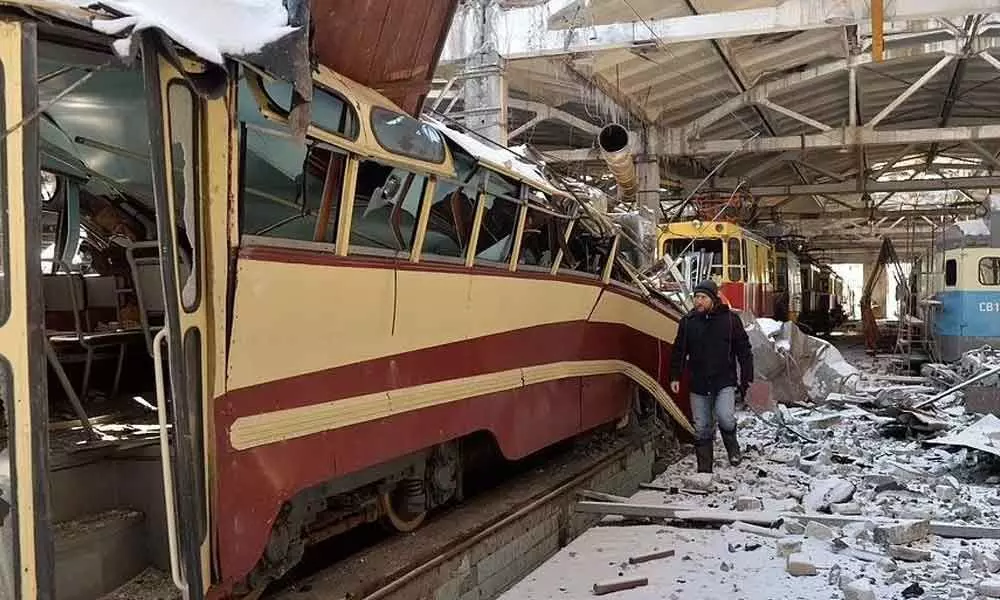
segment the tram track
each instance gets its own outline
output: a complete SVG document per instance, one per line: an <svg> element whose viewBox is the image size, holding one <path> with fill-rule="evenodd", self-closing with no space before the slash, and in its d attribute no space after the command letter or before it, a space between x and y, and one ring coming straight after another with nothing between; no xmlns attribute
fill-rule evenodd
<svg viewBox="0 0 1000 600"><path fill-rule="evenodd" d="M630 493L653 474L655 428L636 428L629 433L602 439L599 435L577 443L572 449L547 459L531 469L442 512L412 534L400 534L381 540L313 573L282 582L262 597L273 600L311 600L348 598L352 600L388 600L433 598L437 600L489 599L498 595L596 521L596 517L572 511L578 490L591 489L613 493Z"/></svg>

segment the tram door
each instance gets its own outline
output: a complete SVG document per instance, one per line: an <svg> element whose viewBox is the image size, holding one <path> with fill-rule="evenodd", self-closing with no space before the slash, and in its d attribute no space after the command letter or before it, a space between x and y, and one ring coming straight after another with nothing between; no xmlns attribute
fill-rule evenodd
<svg viewBox="0 0 1000 600"><path fill-rule="evenodd" d="M165 327L153 342L158 367L157 393L160 407L168 406L173 430L170 449L160 448L167 468L163 471L168 515L175 519L168 523L172 576L187 600L202 600L211 584L212 538L209 448L212 400L224 387L224 355L218 352L224 338L224 318L214 318L213 306L224 306L213 292L226 289L230 129L226 99L233 93L227 78L218 78L220 89L205 90L204 66L177 57L168 59L159 34L151 30L142 33L143 72L150 128L150 148L162 282L165 298Z"/></svg>
<svg viewBox="0 0 1000 600"><path fill-rule="evenodd" d="M46 369L43 330L43 306L40 256L41 214L37 120L31 117L37 106L37 32L33 23L0 20L0 85L3 89L3 101L0 105L0 129L8 132L0 142L0 400L3 406L0 420L0 599L29 599L50 600L53 596L53 550L48 511L48 443Z"/></svg>

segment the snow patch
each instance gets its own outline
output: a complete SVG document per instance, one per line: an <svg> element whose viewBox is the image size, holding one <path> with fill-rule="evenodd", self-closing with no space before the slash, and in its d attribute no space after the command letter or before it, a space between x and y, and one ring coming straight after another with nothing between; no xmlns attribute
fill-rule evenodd
<svg viewBox="0 0 1000 600"><path fill-rule="evenodd" d="M225 56L239 56L258 52L265 46L282 38L296 29L288 25L289 16L281 0L170 0L102 0L103 5L126 16L118 18L96 19L91 24L95 30L113 36L137 33L148 28L159 28L170 38L206 60L221 65ZM62 0L65 4L80 8L86 8L94 3L87 1ZM126 55L131 45L123 41L114 44L115 51Z"/></svg>

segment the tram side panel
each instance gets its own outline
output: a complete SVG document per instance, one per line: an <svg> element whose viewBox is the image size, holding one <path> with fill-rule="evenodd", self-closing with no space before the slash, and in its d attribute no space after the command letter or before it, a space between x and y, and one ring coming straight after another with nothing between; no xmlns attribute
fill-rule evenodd
<svg viewBox="0 0 1000 600"><path fill-rule="evenodd" d="M934 298L941 303L932 311L932 330L941 359L945 361L959 360L965 351L987 345L997 347L1000 343L1000 249L991 248L952 249L943 253L944 271L943 281Z"/></svg>
<svg viewBox="0 0 1000 600"><path fill-rule="evenodd" d="M655 381L669 355L677 319L617 290L594 281L560 281L525 273L487 273L426 264L398 269L392 260L329 257L292 249L248 248L240 252L229 368L230 389L217 414L220 564L224 581L237 581L251 571L264 549L281 504L302 490L334 478L353 476L392 460L481 430L491 433L505 458L517 459L593 427L621 418L629 408L630 395L619 393L639 378L653 379L657 394L665 394L665 381Z"/></svg>

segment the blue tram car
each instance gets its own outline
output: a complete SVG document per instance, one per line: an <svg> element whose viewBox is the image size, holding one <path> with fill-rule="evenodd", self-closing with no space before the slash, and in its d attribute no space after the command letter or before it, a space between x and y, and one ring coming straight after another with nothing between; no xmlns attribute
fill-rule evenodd
<svg viewBox="0 0 1000 600"><path fill-rule="evenodd" d="M958 360L965 351L987 345L1000 348L1000 238L1000 211L994 208L990 216L984 219L957 222L943 230L937 241L934 258L935 290L929 315L932 335L938 360L947 362Z"/></svg>

